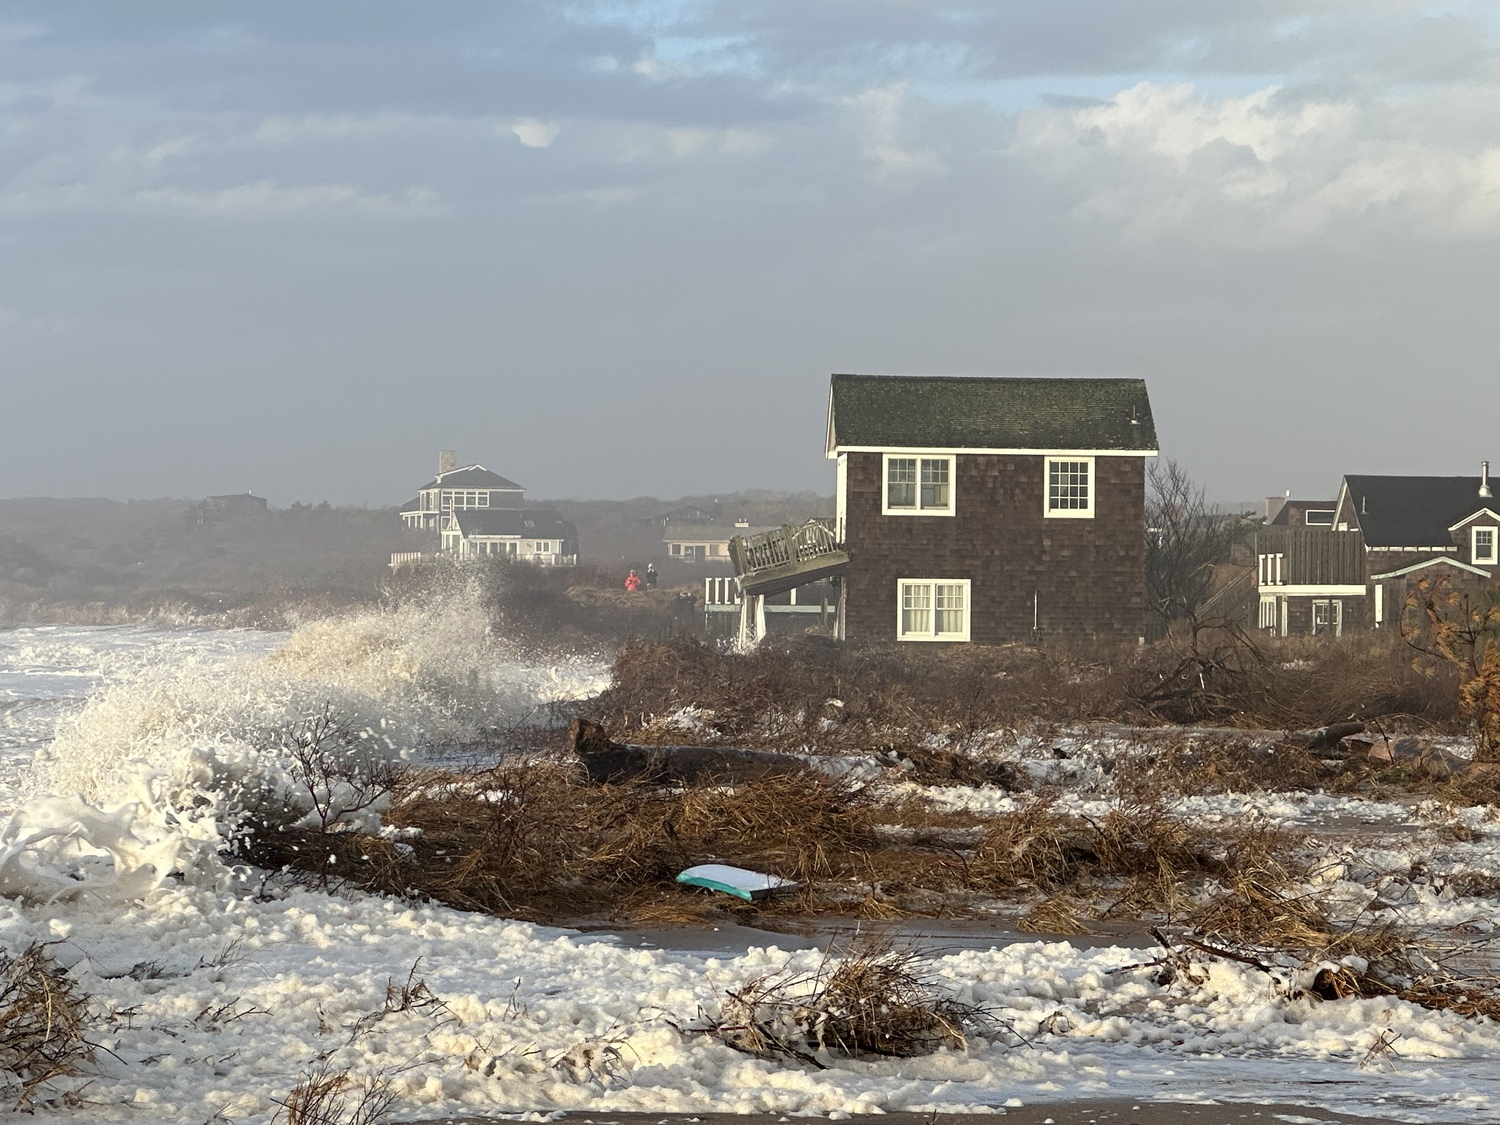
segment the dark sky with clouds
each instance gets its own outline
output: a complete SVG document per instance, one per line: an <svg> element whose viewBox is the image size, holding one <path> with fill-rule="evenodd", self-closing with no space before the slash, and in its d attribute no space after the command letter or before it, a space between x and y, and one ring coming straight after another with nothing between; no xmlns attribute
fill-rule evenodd
<svg viewBox="0 0 1500 1125"><path fill-rule="evenodd" d="M1221 498L1330 493L1342 472L1465 472L1500 454L1500 4L1225 0L738 0L87 2L0 2L0 495L189 496L251 488L274 499L404 500L446 446L524 482L536 497L670 495L755 487L832 489L821 448L829 371L1145 376L1165 448Z"/></svg>

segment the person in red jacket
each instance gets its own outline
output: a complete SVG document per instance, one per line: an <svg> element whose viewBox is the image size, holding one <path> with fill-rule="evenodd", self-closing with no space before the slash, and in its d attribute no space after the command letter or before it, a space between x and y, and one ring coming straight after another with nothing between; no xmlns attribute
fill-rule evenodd
<svg viewBox="0 0 1500 1125"><path fill-rule="evenodd" d="M627 592L637 592L641 590L643 586L642 580L635 570L631 569L624 583L624 587Z"/></svg>

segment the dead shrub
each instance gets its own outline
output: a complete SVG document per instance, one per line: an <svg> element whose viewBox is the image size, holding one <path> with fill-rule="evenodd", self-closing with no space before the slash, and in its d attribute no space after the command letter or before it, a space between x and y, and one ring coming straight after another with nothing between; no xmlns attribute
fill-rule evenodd
<svg viewBox="0 0 1500 1125"><path fill-rule="evenodd" d="M766 870L805 884L847 873L868 850L879 847L875 827L884 818L879 793L815 773L770 777L732 788L701 784L675 790L647 785L591 786L571 760L544 759L455 774L432 771L403 778L385 820L402 840L351 832L284 831L265 836L257 852L265 866L287 866L325 878L329 873L366 889L429 898L464 909L543 920L584 917L629 903L629 913L650 914L650 892L680 896L674 876L685 867L713 860Z"/></svg>
<svg viewBox="0 0 1500 1125"><path fill-rule="evenodd" d="M382 1075L357 1081L347 1068L335 1068L328 1060L321 1060L303 1073L285 1100L281 1101L287 1125L378 1125L388 1119L396 1095L388 1078Z"/></svg>
<svg viewBox="0 0 1500 1125"><path fill-rule="evenodd" d="M713 740L730 745L813 747L827 752L868 751L872 746L900 751L939 732L963 752L994 733L1030 722L1215 723L1234 727L1280 730L1308 729L1347 719L1459 730L1455 677L1445 673L1429 676L1416 669L1398 636L1351 633L1341 638L1274 638L1222 626L1200 629L1196 639L1173 636L1148 646L1087 644L1052 638L1040 643L914 651L909 647L836 643L826 638L770 636L752 654L733 654L690 639L626 644L615 658L611 687L590 706L598 719L639 741L682 740L689 736L653 721L690 705L712 713L705 722Z"/></svg>
<svg viewBox="0 0 1500 1125"><path fill-rule="evenodd" d="M1281 866L1262 861L1238 873L1212 902L1192 918L1192 926L1208 940L1190 943L1200 950L1277 971L1268 961L1291 956L1303 966L1302 992L1324 1000L1389 996L1433 1009L1500 1018L1500 980L1490 970L1472 971L1478 950L1471 941L1447 947L1392 922L1378 920L1362 913L1352 918L1337 918L1326 910L1320 893L1305 887L1306 872L1294 875Z"/></svg>
<svg viewBox="0 0 1500 1125"><path fill-rule="evenodd" d="M1364 772L1343 761L1315 757L1306 747L1285 741L1272 745L1227 733L1212 737L1181 736L1175 741L1124 758L1114 772L1116 790L1127 800L1155 799L1164 794L1204 794L1230 792L1278 792L1318 790L1346 791L1356 787L1363 780Z"/></svg>
<svg viewBox="0 0 1500 1125"><path fill-rule="evenodd" d="M786 1056L822 1068L816 1054L911 1057L946 1049L966 1049L971 1033L992 1034L1003 1026L983 1008L963 1002L926 973L927 958L912 946L895 946L887 937L858 935L843 950L830 949L812 973L779 972L758 977L725 994L718 1017L700 1030L737 1050L763 1058Z"/></svg>
<svg viewBox="0 0 1500 1125"><path fill-rule="evenodd" d="M27 1105L41 1086L53 1080L79 1075L95 1049L85 1036L90 1024L87 996L80 993L74 980L57 964L45 944L33 943L17 955L0 954L0 1072L10 1076L11 1091L20 1090L16 1105Z"/></svg>
<svg viewBox="0 0 1500 1125"><path fill-rule="evenodd" d="M1081 903L1068 895L1054 895L1039 902L1017 921L1016 926L1020 932L1064 936L1078 936L1094 934L1095 930L1084 920Z"/></svg>
<svg viewBox="0 0 1500 1125"><path fill-rule="evenodd" d="M1062 895L1097 898L1097 917L1107 917L1121 909L1175 913L1210 879L1289 853L1296 840L1287 834L1259 828L1217 832L1192 827L1170 812L1159 797L1125 799L1098 821L1060 813L1052 799L1046 797L993 820L967 868L971 885L991 891L1033 887L1055 898ZM1038 907L1032 932L1046 932L1047 907Z"/></svg>
<svg viewBox="0 0 1500 1125"><path fill-rule="evenodd" d="M995 817L974 851L968 870L970 882L989 889L1029 887L1051 890L1077 882L1081 869L1096 860L1087 825L1058 811L1052 798L1043 798L1029 803L1018 810Z"/></svg>
<svg viewBox="0 0 1500 1125"><path fill-rule="evenodd" d="M425 979L415 976L420 963L420 957L413 964L405 981L398 984L395 978L388 978L382 1007L364 1015L355 1022L350 1031L351 1043L389 1016L406 1013L454 1018L447 1004L430 989Z"/></svg>

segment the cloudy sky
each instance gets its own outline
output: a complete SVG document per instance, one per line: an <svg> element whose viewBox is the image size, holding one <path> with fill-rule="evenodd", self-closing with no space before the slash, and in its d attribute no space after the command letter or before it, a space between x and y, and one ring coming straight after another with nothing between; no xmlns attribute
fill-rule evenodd
<svg viewBox="0 0 1500 1125"><path fill-rule="evenodd" d="M524 482L536 497L672 495L754 487L832 490L821 447L829 372L1145 376L1164 447L1220 498L1331 493L1341 472L1469 472L1500 446L1500 4L1353 0L343 0L0 2L0 495L190 496L252 488L274 500L401 501L427 476L443 446Z"/></svg>

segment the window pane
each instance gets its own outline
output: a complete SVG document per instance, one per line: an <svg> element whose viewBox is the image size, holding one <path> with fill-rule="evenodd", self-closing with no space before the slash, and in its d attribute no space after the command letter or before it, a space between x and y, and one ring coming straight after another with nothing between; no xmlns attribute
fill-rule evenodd
<svg viewBox="0 0 1500 1125"><path fill-rule="evenodd" d="M922 459L921 464L921 508L947 508L949 504L949 461L945 459Z"/></svg>
<svg viewBox="0 0 1500 1125"><path fill-rule="evenodd" d="M890 458L887 463L888 469L888 493L887 506L891 508L916 507L916 497L917 460L913 458Z"/></svg>
<svg viewBox="0 0 1500 1125"><path fill-rule="evenodd" d="M1494 558L1495 530L1487 528L1476 528L1475 533L1475 545L1474 554L1476 559L1488 560Z"/></svg>
<svg viewBox="0 0 1500 1125"><path fill-rule="evenodd" d="M902 585L902 635L931 635L932 631L931 611L932 607L932 585L917 583L911 583Z"/></svg>
<svg viewBox="0 0 1500 1125"><path fill-rule="evenodd" d="M1089 506L1089 463L1085 461L1049 461L1048 510L1087 510Z"/></svg>
<svg viewBox="0 0 1500 1125"><path fill-rule="evenodd" d="M962 584L936 584L935 589L935 633L940 634L960 635L964 633L965 607L965 592Z"/></svg>

